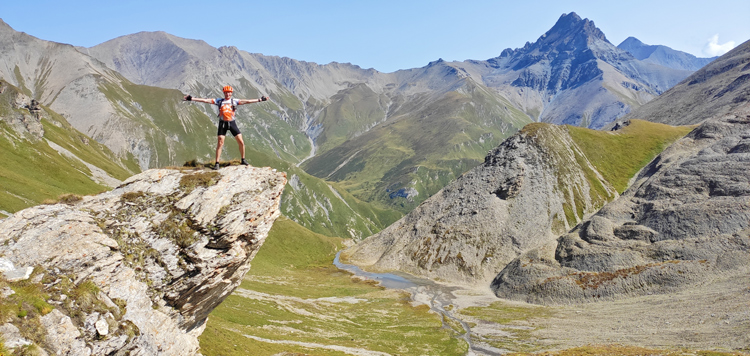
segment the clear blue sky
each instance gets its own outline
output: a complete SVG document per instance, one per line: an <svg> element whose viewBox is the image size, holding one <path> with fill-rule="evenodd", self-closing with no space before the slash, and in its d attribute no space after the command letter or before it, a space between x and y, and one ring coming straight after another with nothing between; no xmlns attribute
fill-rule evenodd
<svg viewBox="0 0 750 356"><path fill-rule="evenodd" d="M0 18L15 29L45 40L89 47L117 37L142 31L164 31L180 37L203 40L215 47L230 45L249 52L286 57L323 64L334 61L350 63L384 72L419 67L439 58L450 61L472 59L483 60L498 56L504 48L521 48L527 41L534 42L553 25L563 13L574 12L593 21L615 46L631 35L648 44L661 44L702 57L719 54L750 39L750 0L675 1L645 0L613 1L601 0L559 1L421 0L380 1L358 0L304 1L300 0L234 1L66 1L24 1L0 0Z"/></svg>

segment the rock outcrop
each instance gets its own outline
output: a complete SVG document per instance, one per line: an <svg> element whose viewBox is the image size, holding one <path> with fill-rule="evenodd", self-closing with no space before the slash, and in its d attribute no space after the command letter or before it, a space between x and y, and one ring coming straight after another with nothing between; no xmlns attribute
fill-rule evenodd
<svg viewBox="0 0 750 356"><path fill-rule="evenodd" d="M619 198L606 206L594 216L548 245L529 251L509 264L491 284L498 297L550 304L586 301L675 291L703 281L746 273L750 267L750 104L745 103L731 113L711 118L688 135L671 146L644 168L633 185Z"/></svg>
<svg viewBox="0 0 750 356"><path fill-rule="evenodd" d="M460 284L488 284L505 265L524 251L544 244L577 224L586 214L590 214L618 195L616 191L591 164L571 137L566 127L547 124L531 124L489 153L483 164L471 170L427 200L402 219L344 252L341 258L371 270L394 270Z"/></svg>
<svg viewBox="0 0 750 356"><path fill-rule="evenodd" d="M267 168L233 166L215 172L199 170L150 170L130 178L115 190L67 204L43 205L22 210L0 221L0 256L16 270L33 267L30 283L39 283L50 308L40 308L38 315L11 316L0 330L16 331L13 324L23 324L29 318L35 319L40 331L33 333L30 341L51 354L74 355L130 354L135 355L195 355L198 351L198 337L204 328L207 315L238 286L276 218L280 215L279 205L286 180L286 174ZM14 290L6 292L8 298L13 298Z"/></svg>

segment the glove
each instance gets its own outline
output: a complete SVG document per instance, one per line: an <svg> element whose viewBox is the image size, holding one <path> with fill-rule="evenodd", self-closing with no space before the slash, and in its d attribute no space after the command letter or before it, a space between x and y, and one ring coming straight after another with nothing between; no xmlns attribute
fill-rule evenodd
<svg viewBox="0 0 750 356"><path fill-rule="evenodd" d="M268 99L268 97L264 96L263 96L259 99L262 101L267 101Z"/></svg>
<svg viewBox="0 0 750 356"><path fill-rule="evenodd" d="M191 95L187 95L184 100L187 101L192 101L192 97Z"/></svg>

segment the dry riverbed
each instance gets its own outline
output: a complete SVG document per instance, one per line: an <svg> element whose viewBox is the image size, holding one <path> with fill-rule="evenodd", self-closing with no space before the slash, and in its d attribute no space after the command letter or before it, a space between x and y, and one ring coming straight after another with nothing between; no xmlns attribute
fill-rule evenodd
<svg viewBox="0 0 750 356"><path fill-rule="evenodd" d="M567 349L589 345L603 345L616 344L670 350L705 350L746 353L750 351L750 275L746 275L718 280L668 295L650 295L611 301L550 307L499 299L488 289L455 289L448 295L443 295L439 298L442 308L447 309L449 314L470 325L472 337L471 347L474 355L491 355L512 352L535 352ZM435 304L435 300L424 287L413 295L414 304Z"/></svg>

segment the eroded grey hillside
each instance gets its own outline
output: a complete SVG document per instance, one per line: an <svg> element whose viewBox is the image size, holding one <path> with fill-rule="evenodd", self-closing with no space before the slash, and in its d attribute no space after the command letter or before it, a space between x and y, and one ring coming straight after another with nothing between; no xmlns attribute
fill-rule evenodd
<svg viewBox="0 0 750 356"><path fill-rule="evenodd" d="M637 178L637 182L621 196L574 230L545 246L526 253L509 264L491 284L498 297L541 303L564 303L672 292L706 281L746 274L750 265L750 121L750 104L745 103L732 112L711 118L684 138L672 145L649 164Z"/></svg>
<svg viewBox="0 0 750 356"><path fill-rule="evenodd" d="M83 355L101 355L128 352L132 355L196 355L199 348L197 337L202 333L208 314L238 286L280 212L279 206L286 179L285 174L268 168L236 166L214 171L150 170L130 178L115 190L67 204L42 205L20 211L0 222L0 258L6 278L31 273L33 282L41 282L52 309L31 317L38 324L31 339L18 339L12 331L28 327L15 317L0 328L7 346L33 343L50 354ZM14 293L9 289L3 291L5 298Z"/></svg>
<svg viewBox="0 0 750 356"><path fill-rule="evenodd" d="M604 179L573 140L566 127L547 124L533 124L507 140L488 154L483 164L471 170L427 200L403 218L382 231L366 239L343 253L344 259L372 270L396 270L448 282L464 284L488 284L505 265L524 251L542 245L575 225L587 214L593 213L605 203L618 195L612 185Z"/></svg>

